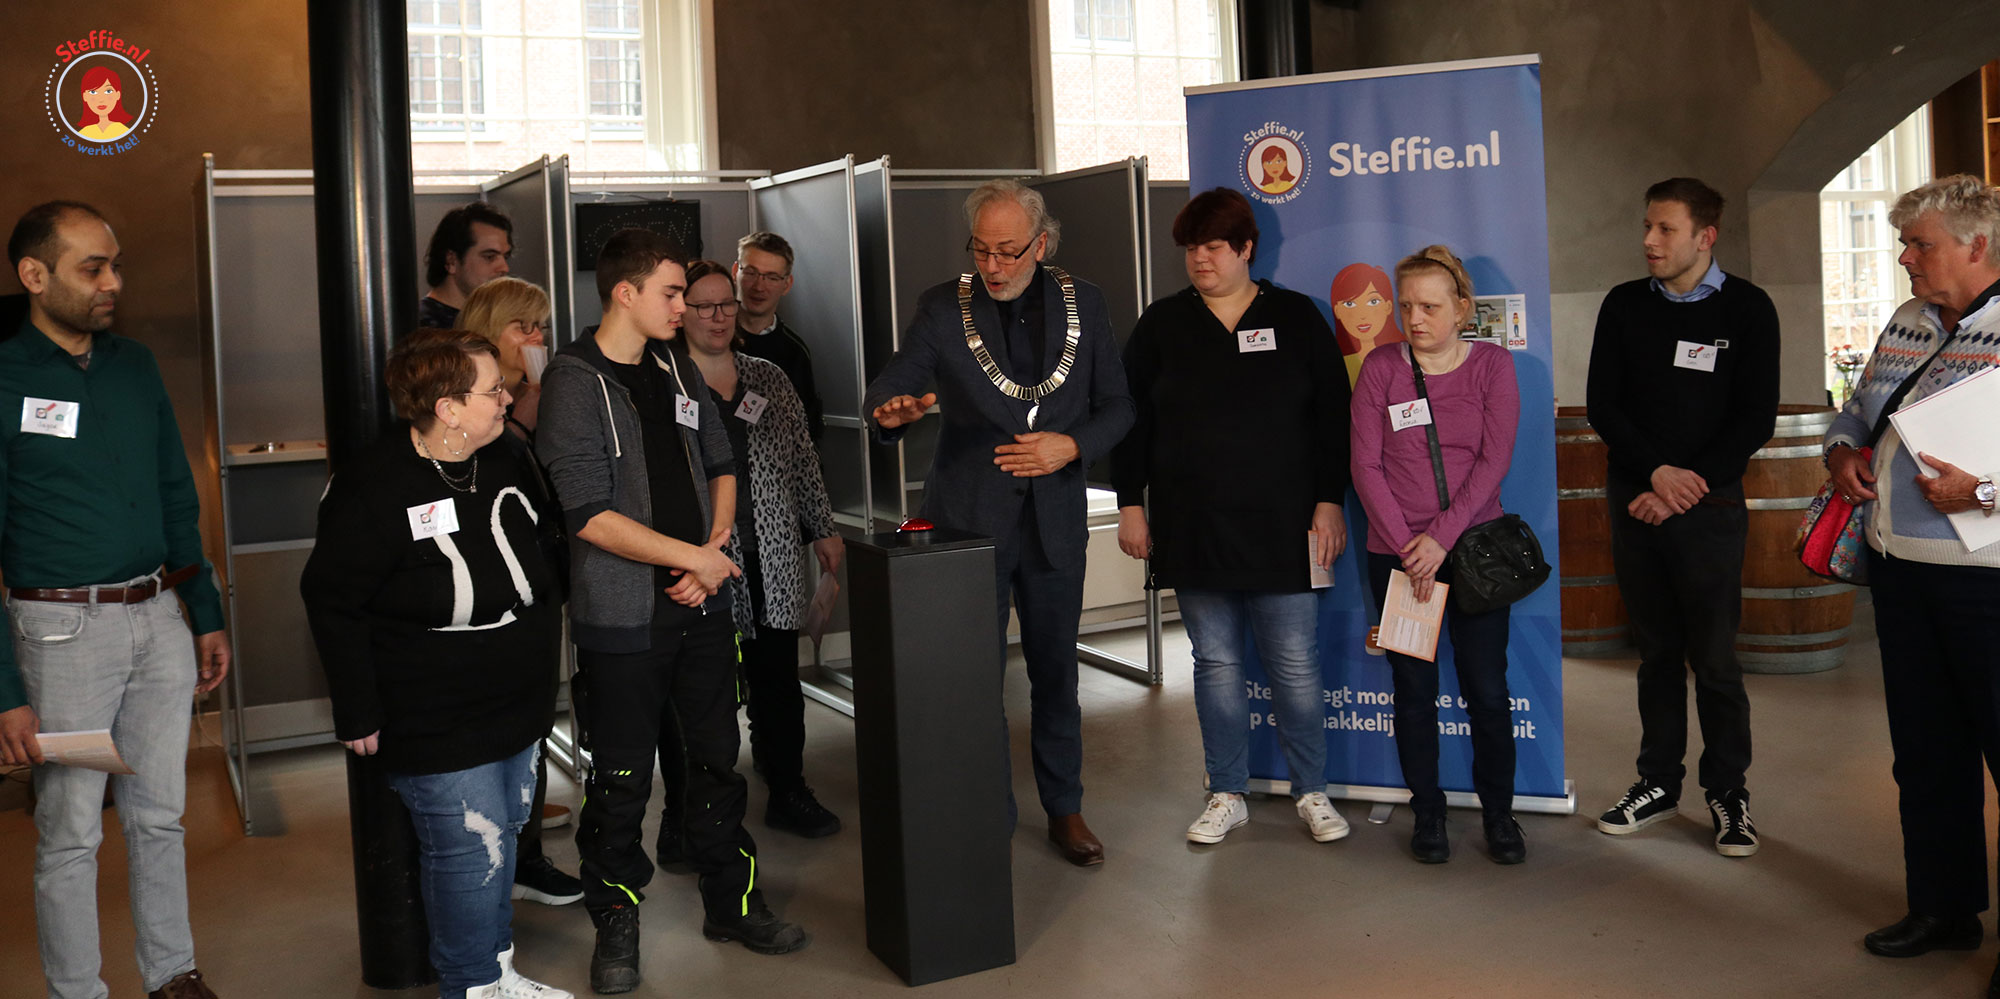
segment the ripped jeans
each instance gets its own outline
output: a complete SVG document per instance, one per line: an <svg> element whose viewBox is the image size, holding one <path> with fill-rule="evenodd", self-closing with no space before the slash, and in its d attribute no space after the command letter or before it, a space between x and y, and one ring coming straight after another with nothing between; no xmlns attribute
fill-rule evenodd
<svg viewBox="0 0 2000 999"><path fill-rule="evenodd" d="M516 860L516 836L528 817L535 788L537 742L508 758L459 771L425 775L392 775L388 781L410 812L420 846L420 884L431 935L430 955L443 999L460 999L468 989L493 983L501 977L496 955L512 946L510 897Z"/></svg>

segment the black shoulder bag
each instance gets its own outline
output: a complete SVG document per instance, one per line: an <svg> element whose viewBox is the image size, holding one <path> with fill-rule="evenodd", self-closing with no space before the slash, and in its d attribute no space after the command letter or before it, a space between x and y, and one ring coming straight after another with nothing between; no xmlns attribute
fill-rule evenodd
<svg viewBox="0 0 2000 999"><path fill-rule="evenodd" d="M1462 613L1475 614L1504 608L1534 592L1552 573L1533 530L1518 515L1504 514L1498 518L1468 527L1447 554L1454 575L1449 596L1454 607ZM1440 513L1449 509L1450 499L1434 415L1425 426ZM1411 366L1418 398L1429 404L1422 367L1406 343L1403 352Z"/></svg>

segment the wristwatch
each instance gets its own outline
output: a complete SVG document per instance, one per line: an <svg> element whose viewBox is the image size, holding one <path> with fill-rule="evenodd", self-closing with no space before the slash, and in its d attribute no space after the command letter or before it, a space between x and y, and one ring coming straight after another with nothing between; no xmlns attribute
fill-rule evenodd
<svg viewBox="0 0 2000 999"><path fill-rule="evenodd" d="M1997 486L1991 474L1979 478L1974 490L1974 497L1978 501L1983 512L1990 515L1994 512L1996 505L1996 495L2000 495L2000 486Z"/></svg>

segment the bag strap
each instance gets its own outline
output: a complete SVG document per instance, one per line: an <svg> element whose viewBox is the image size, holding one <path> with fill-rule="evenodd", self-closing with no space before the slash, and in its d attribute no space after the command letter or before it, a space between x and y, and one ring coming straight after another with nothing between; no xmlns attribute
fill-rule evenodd
<svg viewBox="0 0 2000 999"><path fill-rule="evenodd" d="M1890 417L1923 374L1955 337L1957 329L1946 336L1935 351L1913 370L1892 394L1885 404L1864 446L1872 449L1884 434L1890 423Z"/></svg>
<svg viewBox="0 0 2000 999"><path fill-rule="evenodd" d="M1425 427L1430 460L1434 476L1440 513L1449 510L1450 500L1440 445L1434 418L1428 418ZM1428 410L1428 398L1424 375L1420 364L1414 357L1407 342L1402 345L1403 356L1410 363L1418 399L1425 401Z"/></svg>

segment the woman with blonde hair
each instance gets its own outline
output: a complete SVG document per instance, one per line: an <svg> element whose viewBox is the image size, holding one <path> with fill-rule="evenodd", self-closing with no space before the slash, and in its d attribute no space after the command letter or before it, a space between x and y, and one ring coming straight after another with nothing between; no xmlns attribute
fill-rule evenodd
<svg viewBox="0 0 2000 999"><path fill-rule="evenodd" d="M468 296L457 325L483 337L499 348L499 362L505 385L515 401L506 418L511 430L532 441L540 396L539 373L548 360L546 337L550 327L551 305L547 292L532 283L512 277L499 277L482 285Z"/></svg>
<svg viewBox="0 0 2000 999"><path fill-rule="evenodd" d="M1469 526L1501 517L1500 492L1511 458L1519 416L1519 397L1512 357L1503 347L1461 339L1459 332L1473 311L1473 286L1461 262L1447 247L1434 245L1404 259L1394 270L1406 346L1369 352L1353 392L1351 428L1354 484L1368 517L1369 578L1378 606L1384 602L1392 571L1407 573L1416 601L1433 600L1436 584L1453 582L1448 553ZM1488 853L1496 863L1515 864L1525 859L1525 841L1511 811L1516 759L1506 675L1510 608L1471 614L1447 605L1445 612L1462 699L1467 706L1473 749L1473 784L1481 802ZM1416 819L1411 851L1421 863L1440 863L1449 859L1444 795L1438 783L1438 664L1392 651L1396 747Z"/></svg>

